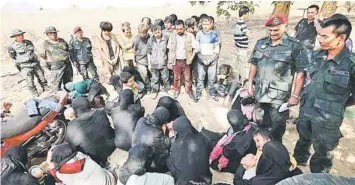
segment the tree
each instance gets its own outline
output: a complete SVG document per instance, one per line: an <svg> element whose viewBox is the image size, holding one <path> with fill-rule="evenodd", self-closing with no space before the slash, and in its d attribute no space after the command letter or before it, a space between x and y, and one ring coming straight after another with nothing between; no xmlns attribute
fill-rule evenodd
<svg viewBox="0 0 355 185"><path fill-rule="evenodd" d="M329 17L335 13L337 8L337 1L324 1L321 7L320 13L321 17L325 18Z"/></svg>
<svg viewBox="0 0 355 185"><path fill-rule="evenodd" d="M271 4L274 4L274 9L272 13L272 15L279 14L283 14L287 16L288 17L289 15L290 7L292 3L290 2L292 1L275 1Z"/></svg>

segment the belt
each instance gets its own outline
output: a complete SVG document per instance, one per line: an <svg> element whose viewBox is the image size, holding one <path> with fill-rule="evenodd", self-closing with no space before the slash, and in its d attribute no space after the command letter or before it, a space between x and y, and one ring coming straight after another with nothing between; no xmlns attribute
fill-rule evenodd
<svg viewBox="0 0 355 185"><path fill-rule="evenodd" d="M186 59L176 59L176 61L186 61Z"/></svg>

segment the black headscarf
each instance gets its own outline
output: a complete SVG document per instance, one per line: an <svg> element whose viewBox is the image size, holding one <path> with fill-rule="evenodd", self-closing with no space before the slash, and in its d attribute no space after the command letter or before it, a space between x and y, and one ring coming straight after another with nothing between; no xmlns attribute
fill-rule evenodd
<svg viewBox="0 0 355 185"><path fill-rule="evenodd" d="M149 156L147 155L151 154L150 150L148 147L141 145L136 145L129 150L129 155L127 160L120 169L119 174L119 179L122 184L126 184L128 180L131 175L136 175L140 176L145 174L146 170L146 162Z"/></svg>
<svg viewBox="0 0 355 185"><path fill-rule="evenodd" d="M169 110L164 107L160 107L156 108L152 114L153 115L148 115L147 118L148 122L144 122L147 123L145 124L152 125L160 127L164 124L168 123L168 122L170 115Z"/></svg>
<svg viewBox="0 0 355 185"><path fill-rule="evenodd" d="M180 103L176 100L168 96L163 96L165 97L161 97L158 102L157 107L164 107L169 110L170 114L170 116L168 120L168 122L172 121L182 116L186 116L184 111Z"/></svg>
<svg viewBox="0 0 355 185"><path fill-rule="evenodd" d="M252 180L252 185L273 185L284 179L289 177L290 175L289 169L291 165L290 161L290 157L288 151L285 146L280 143L276 141L270 141L263 146L261 158L259 160L256 171L256 176Z"/></svg>
<svg viewBox="0 0 355 185"><path fill-rule="evenodd" d="M167 165L173 176L175 180L177 185L183 185L188 184L189 181L211 183L212 174L209 169L209 151L208 144L203 141L198 135L197 131L193 127L191 123L186 116L182 116L184 117L180 117L174 121L173 128L176 135L176 139L172 146L170 155L167 160Z"/></svg>
<svg viewBox="0 0 355 185"><path fill-rule="evenodd" d="M16 168L14 171L22 172L27 171L26 165L28 161L28 156L27 151L24 147L20 146L14 146L10 148L5 152L4 158L5 158L9 159L15 164Z"/></svg>
<svg viewBox="0 0 355 185"><path fill-rule="evenodd" d="M246 118L240 110L232 110L227 113L227 119L229 123L233 129L233 132L243 131L244 127L248 125L249 123L248 119Z"/></svg>
<svg viewBox="0 0 355 185"><path fill-rule="evenodd" d="M90 111L90 103L86 97L77 97L73 100L72 101L72 107L77 117L78 115L79 117L79 115L84 113Z"/></svg>

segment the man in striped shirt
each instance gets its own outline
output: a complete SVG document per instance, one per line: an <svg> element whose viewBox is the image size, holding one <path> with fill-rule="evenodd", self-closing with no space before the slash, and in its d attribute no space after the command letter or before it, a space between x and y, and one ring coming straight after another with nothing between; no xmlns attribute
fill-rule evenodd
<svg viewBox="0 0 355 185"><path fill-rule="evenodd" d="M245 22L248 18L249 14L249 8L247 7L243 7L239 9L239 17L240 17L235 26L234 31L234 37L235 43L237 50L237 60L234 64L234 69L238 69L237 70L241 79L239 80L243 81L243 80L248 78L248 71L249 67L248 62L248 56L247 51L250 31L249 31Z"/></svg>

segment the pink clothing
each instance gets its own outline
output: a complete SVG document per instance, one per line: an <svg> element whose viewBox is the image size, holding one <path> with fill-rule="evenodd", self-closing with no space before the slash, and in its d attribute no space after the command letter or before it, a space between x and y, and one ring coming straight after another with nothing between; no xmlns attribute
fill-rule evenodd
<svg viewBox="0 0 355 185"><path fill-rule="evenodd" d="M255 106L254 104L246 105L245 106L241 104L241 110L242 112L248 119L249 120L256 122L256 115ZM248 91L247 89L244 89L240 90L240 96L241 98L245 98L249 96Z"/></svg>

